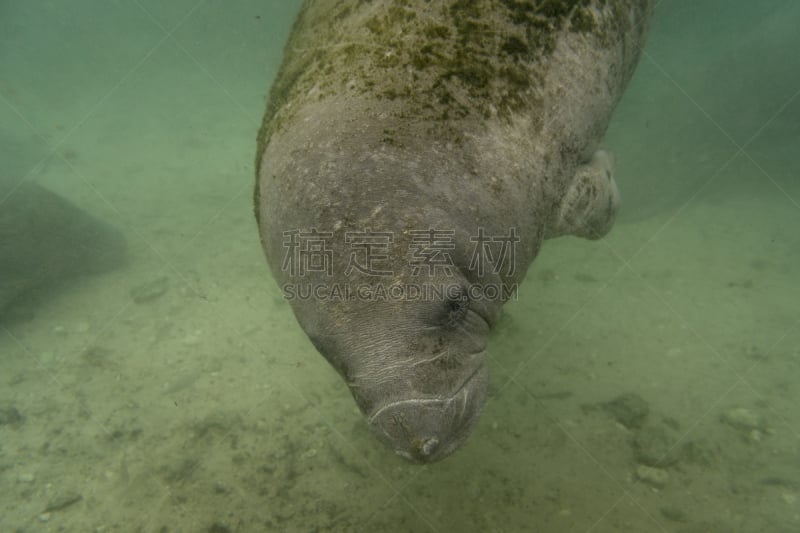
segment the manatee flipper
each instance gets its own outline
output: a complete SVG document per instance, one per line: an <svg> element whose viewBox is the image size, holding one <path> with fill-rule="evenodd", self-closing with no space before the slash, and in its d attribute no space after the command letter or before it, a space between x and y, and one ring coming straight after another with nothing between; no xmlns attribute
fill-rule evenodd
<svg viewBox="0 0 800 533"><path fill-rule="evenodd" d="M593 240L601 238L609 232L615 221L620 202L619 192L613 176L614 159L611 153L599 149L593 155L591 160L578 168L560 205L556 226L547 234L548 238L566 235L572 235Z"/></svg>
<svg viewBox="0 0 800 533"><path fill-rule="evenodd" d="M0 323L33 317L32 307L48 293L64 285L67 281L85 275L102 273L122 265L126 258L126 243L124 235L108 224L96 218L55 193L33 182L24 182L18 185L13 180L0 176Z"/></svg>

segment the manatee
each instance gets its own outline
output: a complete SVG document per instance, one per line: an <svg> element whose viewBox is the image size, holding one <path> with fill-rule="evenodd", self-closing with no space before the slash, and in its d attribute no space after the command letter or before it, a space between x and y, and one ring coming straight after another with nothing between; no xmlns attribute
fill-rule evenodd
<svg viewBox="0 0 800 533"><path fill-rule="evenodd" d="M317 0L304 3L289 37L281 67L271 89L257 144L255 210L262 245L274 276L313 345L341 375L376 436L402 457L421 464L441 460L462 445L476 424L488 394L487 335L546 239L569 234L596 240L611 230L619 204L611 153L598 149L614 108L636 66L653 8L649 0Z"/></svg>
<svg viewBox="0 0 800 533"><path fill-rule="evenodd" d="M106 272L124 264L127 254L126 240L123 234L109 224L84 211L59 195L36 183L0 177L0 323L16 319L29 318L35 304L70 281L83 276Z"/></svg>

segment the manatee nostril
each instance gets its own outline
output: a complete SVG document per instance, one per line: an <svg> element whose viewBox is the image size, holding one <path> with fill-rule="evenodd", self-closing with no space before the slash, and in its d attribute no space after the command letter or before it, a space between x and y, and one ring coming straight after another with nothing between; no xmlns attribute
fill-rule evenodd
<svg viewBox="0 0 800 533"><path fill-rule="evenodd" d="M439 441L436 437L420 438L415 443L415 447L418 454L423 457L428 457L434 453L438 447Z"/></svg>
<svg viewBox="0 0 800 533"><path fill-rule="evenodd" d="M459 384L456 390L449 390L446 397L402 398L376 407L371 411L366 411L370 425L380 439L399 456L416 463L430 463L441 460L462 445L478 421L482 407L486 399L488 380L488 371L485 364L481 361L477 368Z"/></svg>

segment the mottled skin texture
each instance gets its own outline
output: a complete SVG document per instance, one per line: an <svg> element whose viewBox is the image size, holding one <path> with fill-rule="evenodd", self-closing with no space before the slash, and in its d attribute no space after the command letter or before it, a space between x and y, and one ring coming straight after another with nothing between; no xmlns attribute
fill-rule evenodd
<svg viewBox="0 0 800 533"><path fill-rule="evenodd" d="M318 0L305 3L290 37L283 65L275 82L258 140L256 210L263 246L278 283L347 283L352 286L399 285L422 282L451 288L448 299L371 301L291 300L295 315L315 346L341 374L379 437L403 457L422 462L440 460L462 444L475 424L486 397L488 373L485 363L486 338L503 302L463 297L475 283L512 286L521 280L545 239L566 234L598 239L612 227L618 203L610 155L597 149L613 110L636 65L651 10L650 0ZM300 278L282 268L286 252L283 231L310 228L332 232L333 279L313 271ZM454 230L453 270L419 278L411 273L411 230ZM350 256L344 233L368 229L392 232L395 239L380 269L393 271L390 277L371 276L352 270L345 274ZM521 239L516 248L513 270L487 271L481 279L470 265L473 237L481 227L487 235L505 235L513 227Z"/></svg>

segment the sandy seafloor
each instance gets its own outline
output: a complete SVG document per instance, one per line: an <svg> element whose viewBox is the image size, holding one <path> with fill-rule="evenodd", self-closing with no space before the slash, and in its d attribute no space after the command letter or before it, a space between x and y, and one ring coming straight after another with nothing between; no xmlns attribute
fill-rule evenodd
<svg viewBox="0 0 800 533"><path fill-rule="evenodd" d="M492 393L480 423L465 447L441 463L423 467L407 464L373 439L343 383L305 337L272 279L261 252L251 206L255 134L297 2L169 0L37 2L0 3L0 124L4 141L1 171L42 184L125 232L130 255L125 266L104 274L72 280L43 297L31 314L0 325L0 408L21 415L0 425L0 531L286 531L785 532L800 531L800 61L800 5L794 1L662 0L642 62L610 128L604 145L615 152L624 211L609 237L596 243L569 238L548 242L490 341ZM642 467L654 454L664 459L656 471Z"/></svg>

